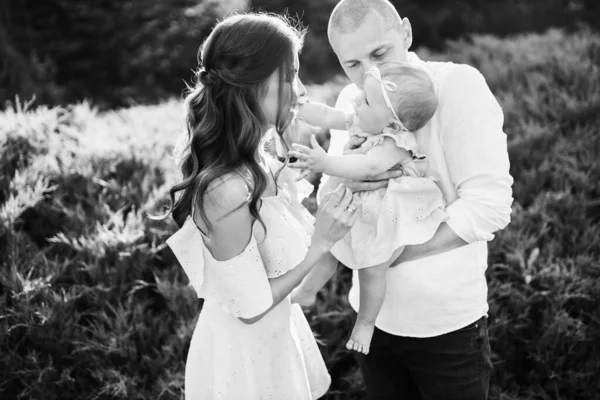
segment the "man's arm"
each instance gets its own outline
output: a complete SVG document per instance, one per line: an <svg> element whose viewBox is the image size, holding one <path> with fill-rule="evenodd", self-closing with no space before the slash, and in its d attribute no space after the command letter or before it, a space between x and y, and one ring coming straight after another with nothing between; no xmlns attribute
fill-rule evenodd
<svg viewBox="0 0 600 400"><path fill-rule="evenodd" d="M391 267L394 267L403 262L415 260L442 253L469 244L459 237L446 223L442 223L432 238L428 241L422 244L414 245L408 245L397 259L392 263Z"/></svg>
<svg viewBox="0 0 600 400"><path fill-rule="evenodd" d="M442 145L451 179L457 189L458 199L446 208L450 220L441 225L433 237L426 243L407 247L394 264L426 257L454 249L476 241L488 241L493 239L493 233L505 227L510 221L513 180L509 173L509 164L506 137L502 129L503 121L502 111L481 74L473 68L465 65L460 65L448 76L440 94L440 103L439 116L443 130L440 134Z"/></svg>

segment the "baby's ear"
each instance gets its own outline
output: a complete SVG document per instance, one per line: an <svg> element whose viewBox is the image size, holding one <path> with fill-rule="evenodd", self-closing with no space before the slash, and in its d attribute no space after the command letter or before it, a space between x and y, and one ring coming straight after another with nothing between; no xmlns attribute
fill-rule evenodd
<svg viewBox="0 0 600 400"><path fill-rule="evenodd" d="M384 127L383 133L398 133L401 131L401 127L397 120L393 119L391 119L388 123L388 124L385 129Z"/></svg>

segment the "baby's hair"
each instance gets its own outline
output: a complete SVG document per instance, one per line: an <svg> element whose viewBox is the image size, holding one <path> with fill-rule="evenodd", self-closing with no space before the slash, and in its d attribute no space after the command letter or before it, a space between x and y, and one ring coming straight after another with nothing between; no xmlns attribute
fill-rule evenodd
<svg viewBox="0 0 600 400"><path fill-rule="evenodd" d="M438 100L434 85L428 74L422 69L416 66L405 63L388 62L379 66L383 80L388 80L392 82L396 85L396 90L387 92L395 112L401 121L408 130L413 131L420 129L427 124L434 114L437 108Z"/></svg>
<svg viewBox="0 0 600 400"><path fill-rule="evenodd" d="M347 33L352 32L360 27L365 21L367 17L371 12L375 12L382 17L387 29L400 28L401 24L401 19L397 11L389 0L342 0L336 6L332 12L329 21L327 33L330 38L333 32Z"/></svg>

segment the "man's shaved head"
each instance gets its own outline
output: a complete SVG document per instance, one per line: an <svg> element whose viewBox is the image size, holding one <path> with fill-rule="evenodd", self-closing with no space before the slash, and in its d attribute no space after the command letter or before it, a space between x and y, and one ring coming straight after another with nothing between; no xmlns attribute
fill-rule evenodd
<svg viewBox="0 0 600 400"><path fill-rule="evenodd" d="M406 62L409 55L408 50L412 43L412 31L410 21L406 18L402 19L390 1L386 0L341 0L333 10L329 20L328 31L328 38L331 46L347 76L358 86L362 87L365 73L373 67L386 62Z"/></svg>
<svg viewBox="0 0 600 400"><path fill-rule="evenodd" d="M401 29L401 19L395 7L387 0L342 0L336 6L332 12L329 21L327 34L331 41L332 33L345 33L352 32L359 28L366 20L369 14L375 12L382 18L386 29L396 28Z"/></svg>

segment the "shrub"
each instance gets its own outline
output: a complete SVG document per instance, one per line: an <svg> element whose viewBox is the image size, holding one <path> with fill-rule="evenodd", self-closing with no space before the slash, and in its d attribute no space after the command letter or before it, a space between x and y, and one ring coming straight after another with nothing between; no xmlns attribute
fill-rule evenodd
<svg viewBox="0 0 600 400"><path fill-rule="evenodd" d="M185 88L184 80L193 78L192 70L197 66L196 57L198 48L218 19L235 10L245 10L245 0L185 0L159 1L116 0L85 2L74 0L51 0L40 2L33 0L24 0L0 5L0 69L3 82L0 88L0 106L7 101L13 101L16 94L28 98L35 94L42 104L66 104L91 98L98 107L120 107L143 103L153 103L181 93Z"/></svg>
<svg viewBox="0 0 600 400"><path fill-rule="evenodd" d="M303 65L302 78L308 82L322 83L341 72L338 62L328 43L326 31L329 16L338 0L170 0L109 0L85 2L74 0L20 0L0 3L0 107L18 95L26 99L35 94L42 104L66 104L89 99L102 108L120 107L143 103L154 103L171 96L179 96L185 88L183 81L192 78L191 70L196 67L195 56L198 48L218 19L234 11L261 10L288 14L299 19L310 28L301 60ZM584 24L599 29L600 9L596 0L531 0L524 2L509 0L453 0L423 1L391 0L402 16L410 18L414 34L413 48L443 49L447 40L462 38L470 34L487 33L502 36L523 32L540 32L551 27L561 27L573 30Z"/></svg>

